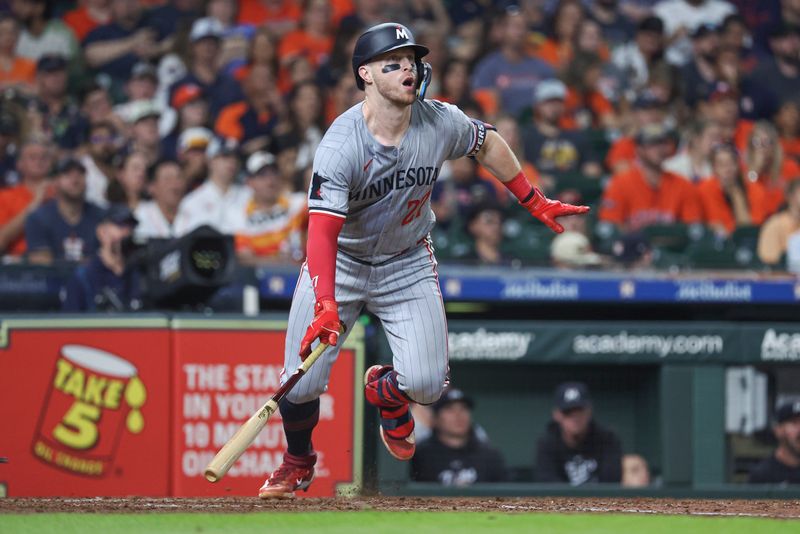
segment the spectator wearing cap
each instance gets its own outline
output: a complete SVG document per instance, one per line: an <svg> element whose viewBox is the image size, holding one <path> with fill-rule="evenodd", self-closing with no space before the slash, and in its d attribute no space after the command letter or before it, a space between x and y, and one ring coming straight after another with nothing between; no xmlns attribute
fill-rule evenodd
<svg viewBox="0 0 800 534"><path fill-rule="evenodd" d="M79 265L65 285L64 297L61 310L69 312L111 312L136 311L142 308L141 283L139 272L129 264L126 244L138 222L126 206L117 205L106 210L96 227L95 233L99 246L97 251L86 264Z"/></svg>
<svg viewBox="0 0 800 534"><path fill-rule="evenodd" d="M681 146L676 154L667 159L664 163L664 169L684 177L694 183L699 182L711 175L711 152L713 147L723 142L722 129L715 122L698 120L691 123L685 130Z"/></svg>
<svg viewBox="0 0 800 534"><path fill-rule="evenodd" d="M163 108L159 106L156 100L156 94L158 86L158 78L156 70L149 62L141 61L134 65L130 77L124 86L124 91L125 101L114 106L114 113L127 122L130 120L131 115L142 100L151 102L158 108L160 113L163 112Z"/></svg>
<svg viewBox="0 0 800 534"><path fill-rule="evenodd" d="M20 33L19 24L15 18L4 12L0 17L0 90L14 87L25 93L32 93L34 89L36 63L30 59L19 55L16 49Z"/></svg>
<svg viewBox="0 0 800 534"><path fill-rule="evenodd" d="M473 400L458 389L449 386L433 406L433 432L431 436L418 444L415 454L411 461L411 479L417 482L434 482L447 486L468 486L475 483L500 482L507 480L507 472L502 454L485 439L480 439L476 433L472 418Z"/></svg>
<svg viewBox="0 0 800 534"><path fill-rule="evenodd" d="M235 183L240 166L238 145L234 139L215 138L208 146L207 153L209 171L206 181L185 197L180 204L175 223L176 231L180 237L200 226L209 225L222 233L232 235L241 229L243 213L252 197L252 192L249 188Z"/></svg>
<svg viewBox="0 0 800 534"><path fill-rule="evenodd" d="M318 69L323 63L327 61L332 51L334 39L333 28L331 22L332 8L328 0L310 0L304 3L305 7L302 17L302 22L299 28L289 32L281 39L278 49L278 55L280 59L279 86L284 93L290 91L289 68L291 63L301 56L307 59L314 70Z"/></svg>
<svg viewBox="0 0 800 534"><path fill-rule="evenodd" d="M556 387L552 420L548 423L544 435L537 441L535 464L535 478L536 482L559 483L568 483L573 486L577 486L589 483L621 483L622 457L621 442L614 432L598 424L593 418L593 408L588 388L583 382L565 382Z"/></svg>
<svg viewBox="0 0 800 534"><path fill-rule="evenodd" d="M776 410L772 429L778 444L773 454L755 466L750 473L748 482L752 484L800 484L800 400L794 400L781 403Z"/></svg>
<svg viewBox="0 0 800 534"><path fill-rule="evenodd" d="M192 83L186 83L177 88L172 97L171 106L176 112L176 120L170 132L161 139L162 150L165 157L177 158L179 139L183 132L191 128L203 128L208 125L209 119L208 103L201 87Z"/></svg>
<svg viewBox="0 0 800 534"><path fill-rule="evenodd" d="M741 117L739 104L740 94L736 88L725 82L719 81L713 87L705 102L701 102L699 109L701 117L719 125L722 130L722 138L727 142L732 142L741 152L745 150L748 138L753 128L753 122Z"/></svg>
<svg viewBox="0 0 800 534"><path fill-rule="evenodd" d="M247 185L252 191L252 198L247 204L243 214L244 222L241 229L235 235L236 254L240 262L246 265L280 262L301 262L305 256L305 232L307 224L307 205L305 192L291 192L289 185L281 176L278 170L276 157L268 152L256 152L249 157L246 164Z"/></svg>
<svg viewBox="0 0 800 534"><path fill-rule="evenodd" d="M753 109L752 114L753 118L768 119L772 117L783 102L790 100L800 103L800 62L797 58L800 54L800 34L796 28L782 22L773 26L769 31L769 45L771 52L771 56L761 61L747 80L748 96L752 102Z"/></svg>
<svg viewBox="0 0 800 534"><path fill-rule="evenodd" d="M70 28L63 23L60 18L51 16L53 4L45 0L14 0L10 3L11 13L21 23L22 29L17 46L17 54L35 61L47 54L60 54L71 60L77 56L79 49L78 44Z"/></svg>
<svg viewBox="0 0 800 534"><path fill-rule="evenodd" d="M707 23L719 26L727 15L735 13L736 8L728 2L723 0L662 0L654 6L653 13L664 22L665 34L671 45L666 49L666 58L670 63L680 66L687 64L690 60L692 55L692 48L689 36L698 26Z"/></svg>
<svg viewBox="0 0 800 534"><path fill-rule="evenodd" d="M553 265L558 268L574 269L589 268L601 265L605 262L602 257L592 250L591 244L587 236L583 233L575 231L565 231L555 237L551 243L550 251Z"/></svg>
<svg viewBox="0 0 800 534"><path fill-rule="evenodd" d="M710 23L702 23L690 32L692 52L691 60L680 69L680 78L683 100L689 108L694 109L698 101L710 92L719 75L716 70L716 61L720 47L719 28Z"/></svg>
<svg viewBox="0 0 800 534"><path fill-rule="evenodd" d="M742 172L738 150L731 144L721 144L712 148L710 157L712 172L708 178L697 183L698 192L703 210L704 223L715 231L717 235L728 237L738 227L761 225L767 217L767 193L763 185L757 181L746 180Z"/></svg>
<svg viewBox="0 0 800 534"><path fill-rule="evenodd" d="M671 131L662 125L650 125L640 130L636 137L637 149L637 160L630 169L613 175L603 194L599 216L600 220L614 224L623 232L636 231L653 224L667 224L678 222L688 224L701 222L700 204L695 187L685 178L665 170L664 162L674 151L674 139Z"/></svg>
<svg viewBox="0 0 800 534"><path fill-rule="evenodd" d="M147 190L151 200L141 201L133 213L138 222L134 232L134 238L137 243L145 242L151 239L165 239L178 237L174 225L179 205L187 190L187 182L178 161L163 158L149 169Z"/></svg>
<svg viewBox="0 0 800 534"><path fill-rule="evenodd" d="M611 62L617 74L621 92L641 92L647 85L651 78L651 72L666 68L663 58L664 42L664 24L657 16L647 16L638 23L634 38L631 42L614 49L611 55Z"/></svg>
<svg viewBox="0 0 800 534"><path fill-rule="evenodd" d="M192 84L200 87L208 99L210 116L216 116L223 107L242 98L242 91L238 84L229 76L218 69L221 47L221 41L224 31L224 27L217 19L206 17L196 20L193 24L189 35L190 47L186 75L173 83L169 90L169 99L171 103L178 88L187 84Z"/></svg>
<svg viewBox="0 0 800 534"><path fill-rule="evenodd" d="M269 29L271 33L280 37L297 28L302 17L302 10L298 4L290 0L241 0L239 9L238 23L256 26L264 26Z"/></svg>
<svg viewBox="0 0 800 534"><path fill-rule="evenodd" d="M765 264L772 266L781 266L790 249L797 249L800 245L800 180L793 180L787 184L786 195L786 208L770 217L762 226L760 230L757 249L758 258Z"/></svg>
<svg viewBox="0 0 800 534"><path fill-rule="evenodd" d="M131 210L135 210L142 199L145 192L148 163L147 156L140 152L132 151L127 153L117 161L117 165L115 179L107 186L106 197L110 203L125 205Z"/></svg>
<svg viewBox="0 0 800 534"><path fill-rule="evenodd" d="M74 150L82 143L85 126L79 107L68 92L67 62L64 56L56 54L48 54L40 57L37 63L36 83L38 104L35 109L41 114L40 120L33 122L39 124L41 131L37 133L53 140L63 150ZM34 126L34 132L38 127Z"/></svg>
<svg viewBox="0 0 800 534"><path fill-rule="evenodd" d="M162 157L162 147L159 132L159 124L160 112L156 104L150 100L140 100L133 103L129 112L128 118L130 139L128 145L128 152L138 152L144 155L148 166L153 164Z"/></svg>
<svg viewBox="0 0 800 534"><path fill-rule="evenodd" d="M795 161L784 154L776 128L770 123L766 121L759 121L753 126L743 157L744 169L746 178L751 181L757 181L764 186L767 196L767 204L766 209L768 214L776 213L785 200L784 192L789 181L800 179L800 165Z"/></svg>
<svg viewBox="0 0 800 534"><path fill-rule="evenodd" d="M21 146L17 163L17 171L19 175L19 185L0 190L0 254L19 257L26 252L25 225L26 218L41 206L43 202L53 196L53 190L51 182L48 178L53 159L53 147L47 142L40 139L32 139Z"/></svg>
<svg viewBox="0 0 800 534"><path fill-rule="evenodd" d="M86 170L79 160L70 157L58 162L55 171L55 198L43 204L29 215L25 223L25 231L28 247L28 261L37 264L50 264L56 261L81 262L87 260L97 249L95 230L103 214L102 208L86 201Z"/></svg>
<svg viewBox="0 0 800 534"><path fill-rule="evenodd" d="M106 194L109 183L115 177L115 158L120 147L121 139L114 125L109 122L100 122L90 126L84 155L79 159L86 169L87 191L86 196L87 200L104 208L108 207L108 200Z"/></svg>
<svg viewBox="0 0 800 534"><path fill-rule="evenodd" d="M744 17L738 14L731 14L724 18L720 26L720 42L721 50L729 50L740 61L742 71L748 73L752 71L757 64L758 60L754 51L751 29L748 25Z"/></svg>
<svg viewBox="0 0 800 534"><path fill-rule="evenodd" d="M114 90L121 90L124 84L129 78L136 62L154 60L172 47L173 37L158 30L158 25L153 22L137 0L111 0L111 18L109 22L94 29L87 35L83 42L86 60L89 66L97 71L110 77L114 85Z"/></svg>
<svg viewBox="0 0 800 534"><path fill-rule="evenodd" d="M502 250L504 213L500 204L491 200L485 200L474 204L467 210L465 225L467 233L471 239L471 246L466 255L459 257L459 260L478 265L509 265L512 259L505 255Z"/></svg>
<svg viewBox="0 0 800 534"><path fill-rule="evenodd" d="M532 57L526 50L529 31L525 19L518 10L508 9L503 16L500 34L501 38L500 49L483 57L474 68L471 86L476 101L493 100L499 104L500 111L516 116L530 106L530 96L541 80L555 77L556 73L552 66L538 58Z"/></svg>
<svg viewBox="0 0 800 534"><path fill-rule="evenodd" d="M593 151L585 134L579 131L570 131L563 129L561 124L565 115L564 101L567 95L567 87L558 79L548 79L539 83L534 92L533 104L534 108L533 123L522 128L525 158L533 164L543 180L550 180L557 185L558 177L578 173L591 177L597 177L602 173L602 168Z"/></svg>
<svg viewBox="0 0 800 534"><path fill-rule="evenodd" d="M111 19L110 0L83 0L78 6L73 9L66 12L62 17L65 24L70 27L78 42L82 44L87 35L93 30L100 26L108 23Z"/></svg>
<svg viewBox="0 0 800 534"><path fill-rule="evenodd" d="M218 116L214 126L215 133L220 136L237 140L241 144L243 154L249 154L268 148L273 135L273 131L278 122L277 113L283 110L283 99L276 86L273 74L266 65L253 65L244 81L244 87L245 99L224 107Z"/></svg>
<svg viewBox="0 0 800 534"><path fill-rule="evenodd" d="M181 133L178 139L177 154L177 158L183 169L183 172L187 182L187 186L189 190L193 190L204 181L208 173L207 162L207 149L214 136L212 132L206 128L200 127L193 127L185 130Z"/></svg>
<svg viewBox="0 0 800 534"><path fill-rule="evenodd" d="M157 5L151 8L148 14L149 21L158 31L162 35L170 35L188 30L193 21L202 15L205 2L202 0L172 0L168 2L161 2Z"/></svg>
<svg viewBox="0 0 800 534"><path fill-rule="evenodd" d="M611 259L616 266L623 268L627 272L651 268L653 261L653 253L652 248L646 236L641 232L630 232L614 240L611 245Z"/></svg>
<svg viewBox="0 0 800 534"><path fill-rule="evenodd" d="M667 101L654 91L646 88L636 96L632 103L631 130L628 135L623 135L613 142L605 158L606 167L613 173L617 173L630 169L636 160L636 147L635 134L643 128L654 124L661 125L670 120Z"/></svg>

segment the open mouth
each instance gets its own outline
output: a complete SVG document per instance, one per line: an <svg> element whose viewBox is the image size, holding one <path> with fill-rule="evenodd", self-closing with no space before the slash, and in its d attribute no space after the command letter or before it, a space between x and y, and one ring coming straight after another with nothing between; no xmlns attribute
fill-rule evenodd
<svg viewBox="0 0 800 534"><path fill-rule="evenodd" d="M408 76L402 81L402 85L406 87L413 87L414 83L414 77L412 76Z"/></svg>

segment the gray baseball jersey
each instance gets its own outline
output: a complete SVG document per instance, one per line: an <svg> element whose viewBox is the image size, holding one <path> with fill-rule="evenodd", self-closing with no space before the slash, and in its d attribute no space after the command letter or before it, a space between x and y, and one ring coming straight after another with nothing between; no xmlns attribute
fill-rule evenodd
<svg viewBox="0 0 800 534"><path fill-rule="evenodd" d="M338 117L327 131L315 155L312 182L309 189L309 212L326 214L346 219L338 240L335 292L341 321L350 329L365 306L380 319L390 343L399 386L411 399L424 404L434 402L440 395L448 373L446 320L436 270L436 263L428 236L435 219L430 207L430 195L443 161L477 153L485 137L483 124L469 118L455 106L432 100L415 102L412 106L410 125L398 147L386 147L377 142L367 128L359 103ZM298 354L300 341L313 317L314 294L308 271L304 264L291 305L285 351L285 369L291 371L301 363ZM290 401L296 403L308 402L326 391L331 366L338 356L338 348L326 352L288 395Z"/></svg>

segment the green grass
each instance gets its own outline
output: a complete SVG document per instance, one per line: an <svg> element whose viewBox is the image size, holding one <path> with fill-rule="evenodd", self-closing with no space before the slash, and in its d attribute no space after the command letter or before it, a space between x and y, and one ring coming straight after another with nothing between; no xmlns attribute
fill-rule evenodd
<svg viewBox="0 0 800 534"><path fill-rule="evenodd" d="M454 534L473 532L512 532L546 534L619 534L624 532L654 534L762 534L800 533L800 521L776 520L769 519L672 516L651 516L636 514L565 514L458 512L361 512L212 514L74 514L0 515L0 533L26 533L86 534L95 532L116 534L141 533L282 533L330 533L334 534L379 533L425 534L447 532Z"/></svg>

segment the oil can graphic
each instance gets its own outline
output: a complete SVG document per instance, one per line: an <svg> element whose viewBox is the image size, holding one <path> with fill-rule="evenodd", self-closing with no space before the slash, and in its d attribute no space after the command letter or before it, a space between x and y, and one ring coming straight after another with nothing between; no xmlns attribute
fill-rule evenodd
<svg viewBox="0 0 800 534"><path fill-rule="evenodd" d="M146 390L134 364L116 355L93 347L72 344L62 346L47 393L32 446L33 454L43 462L82 476L101 477L107 475L113 465L115 454L121 440L144 429L145 422L141 410L146 401Z"/></svg>

